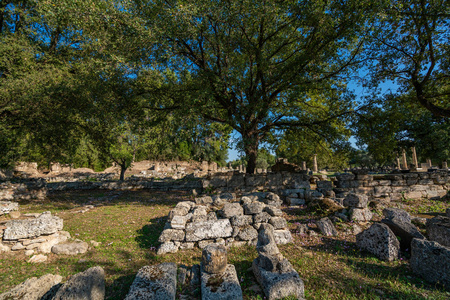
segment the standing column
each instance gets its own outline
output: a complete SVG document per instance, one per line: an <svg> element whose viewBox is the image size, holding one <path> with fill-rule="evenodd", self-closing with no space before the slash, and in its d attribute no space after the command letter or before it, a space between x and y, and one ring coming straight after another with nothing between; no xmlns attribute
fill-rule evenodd
<svg viewBox="0 0 450 300"><path fill-rule="evenodd" d="M427 162L428 168L432 168L432 164L431 159L427 159Z"/></svg>
<svg viewBox="0 0 450 300"><path fill-rule="evenodd" d="M318 172L317 158L317 154L314 154L314 156L313 161L314 159L313 166L313 172L316 173Z"/></svg>
<svg viewBox="0 0 450 300"><path fill-rule="evenodd" d="M397 169L400 170L401 170L400 158L398 157L396 158L397 162Z"/></svg>
<svg viewBox="0 0 450 300"><path fill-rule="evenodd" d="M407 163L406 153L405 149L403 149L402 154L402 160L403 166L402 166L404 170L405 170L409 169Z"/></svg>
<svg viewBox="0 0 450 300"><path fill-rule="evenodd" d="M303 171L307 170L306 163L306 161L303 161L302 164L302 170L305 170Z"/></svg>
<svg viewBox="0 0 450 300"><path fill-rule="evenodd" d="M416 152L416 151L415 147L410 148L412 149L412 162L414 165L414 166L416 169L419 168Z"/></svg>

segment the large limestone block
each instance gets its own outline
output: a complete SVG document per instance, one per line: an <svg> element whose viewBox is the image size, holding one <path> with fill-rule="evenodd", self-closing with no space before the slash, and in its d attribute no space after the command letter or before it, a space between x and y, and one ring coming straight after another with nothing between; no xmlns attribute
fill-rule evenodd
<svg viewBox="0 0 450 300"><path fill-rule="evenodd" d="M47 274L39 278L35 277L30 278L15 287L9 291L4 293L0 295L0 300L19 300L23 299L30 300L39 300L53 288L56 288L61 281L62 277L58 275Z"/></svg>
<svg viewBox="0 0 450 300"><path fill-rule="evenodd" d="M124 300L143 300L147 299L170 300L174 300L176 295L177 273L177 265L174 263L164 263L154 266L145 266L139 270L134 281L130 288L129 292Z"/></svg>
<svg viewBox="0 0 450 300"><path fill-rule="evenodd" d="M165 229L161 234L158 240L158 241L162 243L170 241L183 241L185 237L185 233L183 230L171 229Z"/></svg>
<svg viewBox="0 0 450 300"><path fill-rule="evenodd" d="M435 241L446 247L450 247L450 218L442 216L438 216L427 220L426 225L427 233L429 240Z"/></svg>
<svg viewBox="0 0 450 300"><path fill-rule="evenodd" d="M350 219L357 222L367 222L371 220L373 216L373 213L368 209L370 208L351 208L350 211Z"/></svg>
<svg viewBox="0 0 450 300"><path fill-rule="evenodd" d="M274 238L276 242L276 244L287 244L292 242L293 240L293 238L290 231L286 229L284 230L274 230Z"/></svg>
<svg viewBox="0 0 450 300"><path fill-rule="evenodd" d="M400 244L395 235L387 225L379 223L374 223L371 227L364 231L356 235L356 245L360 248L365 250L373 254L382 260L391 261L397 259L399 254Z"/></svg>
<svg viewBox="0 0 450 300"><path fill-rule="evenodd" d="M6 223L6 227L3 238L5 240L13 240L30 238L42 235L49 235L63 229L63 221L60 217L52 216L50 212L43 212L39 217L34 219L18 220L12 220Z"/></svg>
<svg viewBox="0 0 450 300"><path fill-rule="evenodd" d="M413 272L421 276L428 281L434 283L439 283L449 288L450 286L450 248L443 246L436 242L428 241L421 239L413 239L411 244L412 248L411 253L410 265Z"/></svg>
<svg viewBox="0 0 450 300"><path fill-rule="evenodd" d="M186 241L191 242L209 239L224 238L232 236L233 229L229 220L230 219L220 219L218 220L214 220L203 222L195 223L191 223L187 224L186 229Z"/></svg>
<svg viewBox="0 0 450 300"><path fill-rule="evenodd" d="M236 300L243 299L242 290L240 286L238 277L234 265L229 264L224 271L220 273L212 274L205 272L201 272L201 300Z"/></svg>
<svg viewBox="0 0 450 300"><path fill-rule="evenodd" d="M58 291L53 299L54 300L82 300L86 299L93 300L103 300L105 296L105 273L102 267L97 266L88 269L71 277Z"/></svg>
<svg viewBox="0 0 450 300"><path fill-rule="evenodd" d="M240 216L235 216L230 219L232 225L235 226L239 226L239 227L253 224L253 219L251 215L244 215Z"/></svg>
<svg viewBox="0 0 450 300"><path fill-rule="evenodd" d="M282 266L280 271L272 272L264 269L264 268L260 263L260 256L253 261L252 267L255 277L262 288L268 300L283 299L290 296L299 299L304 299L304 284L298 274L287 259L283 258L280 264Z"/></svg>
<svg viewBox="0 0 450 300"><path fill-rule="evenodd" d="M405 220L397 217L390 219L383 219L381 222L387 225L392 231L396 236L400 237L400 245L402 250L407 251L411 248L411 242L413 238L424 239L425 238L414 225L409 222L402 221Z"/></svg>

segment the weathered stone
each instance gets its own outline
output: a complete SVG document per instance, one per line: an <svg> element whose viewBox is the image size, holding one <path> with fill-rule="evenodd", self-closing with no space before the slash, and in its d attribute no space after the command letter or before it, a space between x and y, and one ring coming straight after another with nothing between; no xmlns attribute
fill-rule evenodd
<svg viewBox="0 0 450 300"><path fill-rule="evenodd" d="M230 218L234 216L238 216L243 215L244 211L242 207L239 203L226 203L221 211L221 213L222 217L226 218Z"/></svg>
<svg viewBox="0 0 450 300"><path fill-rule="evenodd" d="M269 214L265 212L260 212L262 213L254 214L253 217L253 222L256 223L267 223L271 218L271 216Z"/></svg>
<svg viewBox="0 0 450 300"><path fill-rule="evenodd" d="M236 226L240 227L242 226L251 225L253 222L253 217L250 215L243 215L239 216L234 216L230 218L230 219L232 226Z"/></svg>
<svg viewBox="0 0 450 300"><path fill-rule="evenodd" d="M448 288L450 285L450 248L442 245L436 242L423 240L424 239L413 239L411 246L411 254L410 265L413 272L421 276L428 281L434 283L439 283Z"/></svg>
<svg viewBox="0 0 450 300"><path fill-rule="evenodd" d="M88 269L85 271L72 276L57 292L53 299L56 300L80 300L84 299L97 300L103 300L105 296L105 273L102 267L97 266Z"/></svg>
<svg viewBox="0 0 450 300"><path fill-rule="evenodd" d="M17 202L4 201L0 201L0 215L6 214L11 212L12 211L17 211L19 208L19 206Z"/></svg>
<svg viewBox="0 0 450 300"><path fill-rule="evenodd" d="M10 210L9 215L12 219L18 219L21 215L22 214L18 211L11 211Z"/></svg>
<svg viewBox="0 0 450 300"><path fill-rule="evenodd" d="M332 190L333 186L332 187L332 182L327 180L323 181L317 181L316 184L318 189L325 190Z"/></svg>
<svg viewBox="0 0 450 300"><path fill-rule="evenodd" d="M75 241L77 242L73 242L58 244L56 245L51 248L52 253L60 255L74 255L86 253L89 247L89 245L85 242L79 241Z"/></svg>
<svg viewBox="0 0 450 300"><path fill-rule="evenodd" d="M19 242L15 244L14 244L11 249L13 251L21 250L25 249L25 245L24 247L23 244Z"/></svg>
<svg viewBox="0 0 450 300"><path fill-rule="evenodd" d="M249 241L256 239L258 237L258 233L256 229L255 230L253 226L245 226L244 228L240 229L238 234L237 236L240 240Z"/></svg>
<svg viewBox="0 0 450 300"><path fill-rule="evenodd" d="M171 220L176 216L186 216L189 212L191 208L191 204L187 202L179 202L174 209L171 210L168 216L168 219Z"/></svg>
<svg viewBox="0 0 450 300"><path fill-rule="evenodd" d="M395 218L400 219L404 222L410 223L411 222L411 218L408 212L398 208L387 208L383 209L383 215L384 215L386 219L391 219Z"/></svg>
<svg viewBox="0 0 450 300"><path fill-rule="evenodd" d="M335 236L338 234L336 229L330 219L325 217L317 221L317 223L316 223L323 235L328 236Z"/></svg>
<svg viewBox="0 0 450 300"><path fill-rule="evenodd" d="M306 234L308 230L308 228L307 224L298 224L296 228L296 232L299 234Z"/></svg>
<svg viewBox="0 0 450 300"><path fill-rule="evenodd" d="M305 205L306 201L305 199L295 198L291 197L287 197L286 200L287 203L291 206L296 206Z"/></svg>
<svg viewBox="0 0 450 300"><path fill-rule="evenodd" d="M41 300L52 288L56 288L63 278L59 275L48 274L39 278L35 277L30 278L15 287L9 291L2 294L0 294L0 300L18 300L22 299L27 300Z"/></svg>
<svg viewBox="0 0 450 300"><path fill-rule="evenodd" d="M161 234L158 240L159 242L163 243L169 241L183 241L185 237L185 233L183 230L169 229L165 229Z"/></svg>
<svg viewBox="0 0 450 300"><path fill-rule="evenodd" d="M283 202L277 194L270 192L266 194L266 197L261 201L267 205L270 205L279 208L283 203Z"/></svg>
<svg viewBox="0 0 450 300"><path fill-rule="evenodd" d="M51 251L52 247L60 243L63 243L67 241L70 237L70 233L69 233L65 231L60 231L56 233L48 236L45 236L45 242L39 244L37 248L38 251L42 253L51 253Z"/></svg>
<svg viewBox="0 0 450 300"><path fill-rule="evenodd" d="M207 217L207 221L214 221L218 220L217 216L215 212L212 212L208 213Z"/></svg>
<svg viewBox="0 0 450 300"><path fill-rule="evenodd" d="M224 272L227 266L227 251L225 246L213 243L205 247L202 252L202 261L201 265L203 271L211 274L215 274Z"/></svg>
<svg viewBox="0 0 450 300"><path fill-rule="evenodd" d="M277 271L269 271L264 269L264 265L267 265L269 261L263 262L263 256L260 256L253 261L252 267L255 277L262 288L268 300L281 299L291 296L296 297L296 299L304 299L304 284L295 270L286 258L282 258L276 263L277 267ZM270 261L273 265L276 262Z"/></svg>
<svg viewBox="0 0 450 300"><path fill-rule="evenodd" d="M180 244L179 248L183 250L192 249L195 247L195 243L193 242L184 242Z"/></svg>
<svg viewBox="0 0 450 300"><path fill-rule="evenodd" d="M269 221L270 224L273 225L274 229L282 229L287 228L287 222L284 218L280 217L272 217Z"/></svg>
<svg viewBox="0 0 450 300"><path fill-rule="evenodd" d="M263 211L268 213L272 216L282 216L283 213L282 210L273 206L267 205L263 210Z"/></svg>
<svg viewBox="0 0 450 300"><path fill-rule="evenodd" d="M371 227L364 231L356 235L356 245L360 248L365 250L373 254L382 260L389 261L394 260L398 258L399 252L400 244L395 235L390 229L387 225L379 223L374 223Z"/></svg>
<svg viewBox="0 0 450 300"><path fill-rule="evenodd" d="M373 216L373 213L367 208L362 209L358 208L351 208L350 211L350 219L357 222L367 222L371 220Z"/></svg>
<svg viewBox="0 0 450 300"><path fill-rule="evenodd" d="M354 179L355 177L355 175L350 173L342 173L344 174L340 174L336 175L336 179L339 181L349 181Z"/></svg>
<svg viewBox="0 0 450 300"><path fill-rule="evenodd" d="M274 232L273 226L269 224L261 224L261 225L258 231L258 241L256 247L258 254L263 255L275 255L279 253L280 253L275 241Z"/></svg>
<svg viewBox="0 0 450 300"><path fill-rule="evenodd" d="M291 233L289 230L274 230L274 237L277 244L287 244L292 242L293 240Z"/></svg>
<svg viewBox="0 0 450 300"><path fill-rule="evenodd" d="M188 214L189 215L183 216L181 216L175 215L172 219L170 224L172 229L185 229L185 228L187 221L193 216Z"/></svg>
<svg viewBox="0 0 450 300"><path fill-rule="evenodd" d="M351 193L347 195L344 200L344 206L352 207L357 208L366 208L368 204L368 196L363 194L359 194Z"/></svg>
<svg viewBox="0 0 450 300"><path fill-rule="evenodd" d="M198 248L203 249L208 246L208 245L216 243L215 242L215 240L211 239L207 240L203 240L198 242Z"/></svg>
<svg viewBox="0 0 450 300"><path fill-rule="evenodd" d="M47 261L47 259L48 257L44 255L40 254L38 255L34 255L27 261L30 263L39 263Z"/></svg>
<svg viewBox="0 0 450 300"><path fill-rule="evenodd" d="M450 218L442 216L438 216L427 220L426 225L427 233L429 240L437 242L442 245L446 247L450 247Z"/></svg>
<svg viewBox="0 0 450 300"><path fill-rule="evenodd" d="M206 272L202 272L201 277L201 300L220 300L237 299L235 300L243 299L242 291L239 282L235 268L233 265L227 265L225 270L223 272L214 274L210 274Z"/></svg>
<svg viewBox="0 0 450 300"><path fill-rule="evenodd" d="M34 250L26 250L24 253L24 255L29 256L33 255L35 252Z"/></svg>
<svg viewBox="0 0 450 300"><path fill-rule="evenodd" d="M407 251L411 248L411 242L413 238L426 239L418 230L414 225L409 222L403 221L406 219L397 217L393 217L395 218L381 220L381 222L387 225L392 231L396 236L400 237L400 246L402 250Z"/></svg>
<svg viewBox="0 0 450 300"><path fill-rule="evenodd" d="M265 204L260 202L254 202L250 203L247 203L243 205L245 214L250 215L258 214L262 213L265 206Z"/></svg>
<svg viewBox="0 0 450 300"><path fill-rule="evenodd" d="M205 205L212 204L213 202L212 198L209 196L201 196L203 197L199 197L195 198L195 203L198 204Z"/></svg>
<svg viewBox="0 0 450 300"><path fill-rule="evenodd" d="M192 214L194 215L192 216L207 216L207 207L202 205L200 205L196 206L193 210Z"/></svg>
<svg viewBox="0 0 450 300"><path fill-rule="evenodd" d="M47 235L55 233L63 228L63 221L60 217L52 216L50 212L46 212L41 214L38 218L34 219L24 220L12 220L6 223L6 227L3 238L5 240L13 240L29 238L35 237L43 235Z"/></svg>
<svg viewBox="0 0 450 300"><path fill-rule="evenodd" d="M189 223L186 227L186 241L190 242L194 241L198 241L206 239L224 238L232 236L233 229L229 220L230 219L220 219L215 221L209 221L198 223Z"/></svg>
<svg viewBox="0 0 450 300"><path fill-rule="evenodd" d="M179 246L174 243L175 242L169 241L160 245L157 251L157 255L162 255L168 253L176 253L178 250Z"/></svg>

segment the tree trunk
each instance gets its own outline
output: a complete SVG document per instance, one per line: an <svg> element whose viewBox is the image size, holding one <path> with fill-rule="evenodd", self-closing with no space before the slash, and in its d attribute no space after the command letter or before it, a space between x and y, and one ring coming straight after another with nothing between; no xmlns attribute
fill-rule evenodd
<svg viewBox="0 0 450 300"><path fill-rule="evenodd" d="M120 179L118 180L123 181L124 179L125 173L127 168L125 164L120 164L121 170L120 175Z"/></svg>
<svg viewBox="0 0 450 300"><path fill-rule="evenodd" d="M257 133L251 132L250 132L246 134L242 134L243 141L244 145L244 151L248 159L246 171L247 174L255 174L257 156L258 152L259 141L259 137Z"/></svg>

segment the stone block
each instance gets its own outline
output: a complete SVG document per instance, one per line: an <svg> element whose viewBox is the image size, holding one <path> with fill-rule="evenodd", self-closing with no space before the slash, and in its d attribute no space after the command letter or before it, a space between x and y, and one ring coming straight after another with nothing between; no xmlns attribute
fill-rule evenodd
<svg viewBox="0 0 450 300"><path fill-rule="evenodd" d="M17 202L5 201L0 201L0 215L6 214L11 212L13 211L17 211L19 208L19 206Z"/></svg>
<svg viewBox="0 0 450 300"><path fill-rule="evenodd" d="M39 217L35 219L15 220L8 221L6 224L6 228L3 234L3 240L15 240L22 239L31 238L43 235L47 235L52 234L58 231L63 229L63 221L60 217L52 216L50 212L43 212Z"/></svg>
<svg viewBox="0 0 450 300"><path fill-rule="evenodd" d="M227 250L225 246L216 244L210 244L203 249L202 254L202 261L201 265L203 271L211 274L215 274L224 272L227 266Z"/></svg>
<svg viewBox="0 0 450 300"><path fill-rule="evenodd" d="M287 244L292 242L293 240L291 233L289 230L274 230L274 233L273 233L276 244Z"/></svg>
<svg viewBox="0 0 450 300"><path fill-rule="evenodd" d="M169 242L165 242L160 245L157 251L157 255L162 255L168 253L175 253L178 251L179 247L180 246L171 241L167 241Z"/></svg>
<svg viewBox="0 0 450 300"><path fill-rule="evenodd" d="M278 229L282 229L287 228L287 221L282 217L272 217L269 221L269 223L273 226L275 230Z"/></svg>
<svg viewBox="0 0 450 300"><path fill-rule="evenodd" d="M241 240L247 241L251 241L257 238L258 237L258 233L256 229L252 226L248 225L243 228L240 229L238 234L237 237Z"/></svg>
<svg viewBox="0 0 450 300"><path fill-rule="evenodd" d="M103 300L105 296L105 275L104 271L101 267L97 266L88 269L85 271L72 276L57 292L53 299L56 300L75 300L82 299L99 300Z"/></svg>
<svg viewBox="0 0 450 300"><path fill-rule="evenodd" d="M253 223L267 223L271 218L271 216L266 212L260 212L262 213L254 214L253 217Z"/></svg>
<svg viewBox="0 0 450 300"><path fill-rule="evenodd" d="M323 235L328 236L335 236L338 234L336 229L333 224L329 218L325 217L317 221L316 223L319 229L322 233Z"/></svg>
<svg viewBox="0 0 450 300"><path fill-rule="evenodd" d="M158 241L162 243L170 241L183 241L185 237L185 233L183 230L169 229L165 229L161 234L158 240Z"/></svg>
<svg viewBox="0 0 450 300"><path fill-rule="evenodd" d="M429 240L437 242L442 245L446 247L450 247L450 218L442 216L438 216L431 219L427 219L426 226L427 235Z"/></svg>
<svg viewBox="0 0 450 300"><path fill-rule="evenodd" d="M236 226L240 227L242 226L251 225L253 222L253 217L250 215L241 215L239 216L234 216L230 218L230 223L231 221L232 226Z"/></svg>
<svg viewBox="0 0 450 300"><path fill-rule="evenodd" d="M374 197L388 197L390 193L392 193L393 190L391 186L378 186L374 187Z"/></svg>
<svg viewBox="0 0 450 300"><path fill-rule="evenodd" d="M262 288L268 300L282 299L290 297L294 297L296 299L304 299L304 284L298 274L289 262L285 259L283 259L283 270L276 272L266 271L259 263L259 257L253 261L252 268L253 272L258 282Z"/></svg>
<svg viewBox="0 0 450 300"><path fill-rule="evenodd" d="M296 206L303 205L306 203L306 200L304 199L289 197L285 199L287 200L285 201L289 204L288 205L292 206Z"/></svg>
<svg viewBox="0 0 450 300"><path fill-rule="evenodd" d="M51 252L55 254L62 255L74 255L86 253L89 247L87 243L85 242L79 241L75 241L77 242L64 243L55 245L51 248Z"/></svg>
<svg viewBox="0 0 450 300"><path fill-rule="evenodd" d="M50 291L57 288L62 279L60 275L47 274L39 278L35 277L30 278L15 287L9 291L2 294L0 294L0 300L14 300L18 299L39 300Z"/></svg>
<svg viewBox="0 0 450 300"><path fill-rule="evenodd" d="M355 175L351 173L341 173L343 174L336 175L336 179L339 181L350 181L355 179Z"/></svg>
<svg viewBox="0 0 450 300"><path fill-rule="evenodd" d="M168 300L175 300L176 295L177 273L177 265L174 263L162 263L162 264L151 266L145 266L139 270L135 278L125 299L126 300L155 299Z"/></svg>
<svg viewBox="0 0 450 300"><path fill-rule="evenodd" d="M212 197L208 196L201 196L203 197L199 197L195 198L195 203L201 205L208 205L213 203Z"/></svg>
<svg viewBox="0 0 450 300"><path fill-rule="evenodd" d="M212 274L205 272L201 272L201 300L228 300L234 299L238 300L243 299L243 296L238 277L234 265L227 265L225 271L217 274Z"/></svg>
<svg viewBox="0 0 450 300"><path fill-rule="evenodd" d="M416 274L421 276L426 280L432 283L439 283L446 287L450 287L450 248L444 246L436 242L423 240L424 239L413 239L412 244L410 264L412 271Z"/></svg>
<svg viewBox="0 0 450 300"><path fill-rule="evenodd" d="M215 220L198 223L189 223L186 227L186 241L189 242L198 241L206 239L224 238L232 236L233 229L229 220L230 219L218 219L220 220Z"/></svg>
<svg viewBox="0 0 450 300"><path fill-rule="evenodd" d="M362 208L364 209L358 208L351 208L350 211L350 219L357 222L367 222L371 220L373 216L373 213L367 208Z"/></svg>
<svg viewBox="0 0 450 300"><path fill-rule="evenodd" d="M243 205L245 214L249 215L253 215L262 213L265 206L265 204L260 202L254 202L250 203L247 203Z"/></svg>
<svg viewBox="0 0 450 300"><path fill-rule="evenodd" d="M409 213L404 210L398 208L394 208L390 207L392 208L384 208L382 212L385 218L387 219L391 219L396 218L401 220L404 222L409 223L411 222L411 218L409 214Z"/></svg>
<svg viewBox="0 0 450 300"><path fill-rule="evenodd" d="M242 206L238 203L226 203L221 211L221 213L222 217L226 218L230 218L234 216L239 216L244 214L244 210Z"/></svg>
<svg viewBox="0 0 450 300"><path fill-rule="evenodd" d="M282 216L283 213L281 209L271 206L267 205L269 206L267 206L262 210L265 212L266 212L272 216Z"/></svg>
<svg viewBox="0 0 450 300"><path fill-rule="evenodd" d="M374 223L371 227L356 235L356 245L360 248L365 250L373 254L382 260L391 261L397 259L399 254L400 244L395 235L387 225L379 223Z"/></svg>
<svg viewBox="0 0 450 300"><path fill-rule="evenodd" d="M267 205L273 206L279 208L280 208L283 203L283 202L277 194L270 192L265 195L265 197L261 201Z"/></svg>
<svg viewBox="0 0 450 300"><path fill-rule="evenodd" d="M316 184L318 189L325 190L332 190L333 187L332 182L333 181L324 180L326 181L317 181Z"/></svg>
<svg viewBox="0 0 450 300"><path fill-rule="evenodd" d="M396 236L400 237L400 246L402 250L407 251L411 250L411 242L413 238L424 239L425 238L414 225L409 222L403 220L403 219L394 217L389 219L383 219L381 222L387 225L392 231Z"/></svg>
<svg viewBox="0 0 450 300"><path fill-rule="evenodd" d="M347 195L344 200L344 206L352 207L357 208L366 208L368 204L368 196L363 194L359 194L351 193Z"/></svg>

